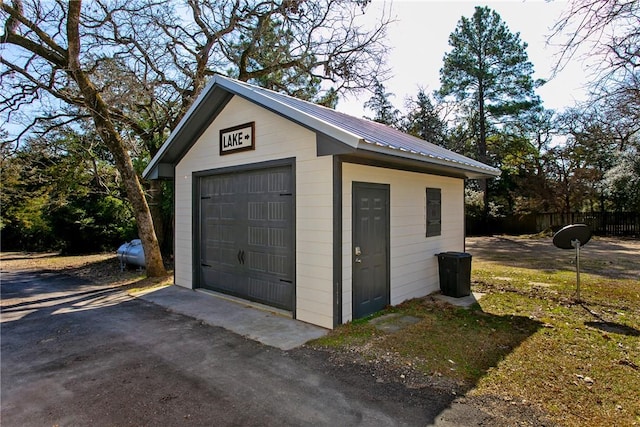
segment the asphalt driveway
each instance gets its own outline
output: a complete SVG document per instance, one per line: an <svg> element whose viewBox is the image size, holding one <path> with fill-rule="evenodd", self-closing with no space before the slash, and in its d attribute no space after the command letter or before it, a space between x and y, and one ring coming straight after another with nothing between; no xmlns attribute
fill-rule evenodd
<svg viewBox="0 0 640 427"><path fill-rule="evenodd" d="M436 422L441 425L451 425L446 416L454 397L432 389L413 390L395 383L380 383L364 372L348 367L332 366L321 353L304 348L285 351L247 339L218 327L127 295L117 289L108 289L64 275L14 271L1 273L1 421L3 426L60 426L237 425L368 425L427 425ZM449 419L479 424L486 420L481 413L457 409Z"/></svg>

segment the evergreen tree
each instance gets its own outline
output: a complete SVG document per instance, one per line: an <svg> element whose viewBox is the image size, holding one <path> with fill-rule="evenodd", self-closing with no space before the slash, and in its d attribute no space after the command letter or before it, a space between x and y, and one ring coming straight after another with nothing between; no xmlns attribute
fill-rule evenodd
<svg viewBox="0 0 640 427"><path fill-rule="evenodd" d="M364 103L364 107L372 110L375 114L373 118L367 117L366 118L374 121L380 123L394 127L398 127L400 120L400 111L393 106L389 99L391 97L395 94L386 92L384 85L380 81L376 80L374 87L374 94L369 100Z"/></svg>
<svg viewBox="0 0 640 427"><path fill-rule="evenodd" d="M402 130L407 133L438 145L446 146L446 125L441 119L429 95L425 93L423 89L420 89L415 100L411 99L408 104L409 110L403 121Z"/></svg>
<svg viewBox="0 0 640 427"><path fill-rule="evenodd" d="M443 66L440 71L441 88L439 94L444 97L452 97L461 104L466 115L475 118L474 135L476 146L476 157L479 161L490 163L490 157L487 152L487 140L491 127L505 123L505 119L514 118L521 114L539 107L541 103L535 92L536 83L533 78L533 67L526 52L527 44L521 41L518 33L512 33L496 12L487 7L476 7L474 15L470 18L462 17L453 33L449 37L450 52L445 54ZM486 190L486 180L480 180L480 189L485 192L485 206L488 206L488 196Z"/></svg>

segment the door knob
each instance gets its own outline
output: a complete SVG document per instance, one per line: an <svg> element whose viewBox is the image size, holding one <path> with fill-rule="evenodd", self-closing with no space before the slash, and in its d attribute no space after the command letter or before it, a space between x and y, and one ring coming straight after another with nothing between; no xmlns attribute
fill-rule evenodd
<svg viewBox="0 0 640 427"><path fill-rule="evenodd" d="M360 256L362 254L361 249L359 246L357 246L354 248L354 252L355 256Z"/></svg>

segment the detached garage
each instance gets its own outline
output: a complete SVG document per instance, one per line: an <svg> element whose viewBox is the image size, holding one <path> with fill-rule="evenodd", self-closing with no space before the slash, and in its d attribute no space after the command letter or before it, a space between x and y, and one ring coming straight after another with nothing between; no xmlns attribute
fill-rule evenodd
<svg viewBox="0 0 640 427"><path fill-rule="evenodd" d="M191 288L202 288L265 304L289 312L293 318L328 328L370 314L410 298L423 296L439 289L437 252L464 250L464 179L497 176L499 170L385 126L225 77L215 76L144 171L146 179L173 179L175 194L175 285Z"/></svg>

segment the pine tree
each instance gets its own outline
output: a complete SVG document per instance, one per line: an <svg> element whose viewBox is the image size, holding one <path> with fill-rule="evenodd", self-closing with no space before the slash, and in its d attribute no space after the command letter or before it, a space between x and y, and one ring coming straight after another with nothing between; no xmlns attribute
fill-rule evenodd
<svg viewBox="0 0 640 427"><path fill-rule="evenodd" d="M382 83L376 80L374 90L374 95L369 100L364 103L364 107L372 110L375 114L373 118L366 117L374 121L394 127L398 127L400 119L400 111L393 106L389 99L391 97L395 94L386 92L386 89Z"/></svg>
<svg viewBox="0 0 640 427"><path fill-rule="evenodd" d="M423 89L419 89L416 99L409 100L409 110L404 119L402 130L407 133L438 145L445 146L446 140L446 125L439 116L438 112L429 95L425 93Z"/></svg>
<svg viewBox="0 0 640 427"><path fill-rule="evenodd" d="M489 164L490 158L487 153L487 138L492 126L497 128L507 120L516 118L520 114L540 107L541 101L534 91L538 83L533 78L533 65L529 62L526 50L527 44L521 41L518 33L512 33L496 12L487 7L476 7L474 15L470 18L462 17L453 33L449 36L449 44L453 49L444 56L444 64L440 71L441 88L439 94L444 97L452 97L461 104L468 117L475 117L477 125L473 130L476 147L476 159ZM485 210L488 205L486 180L480 180L480 188L485 194Z"/></svg>

